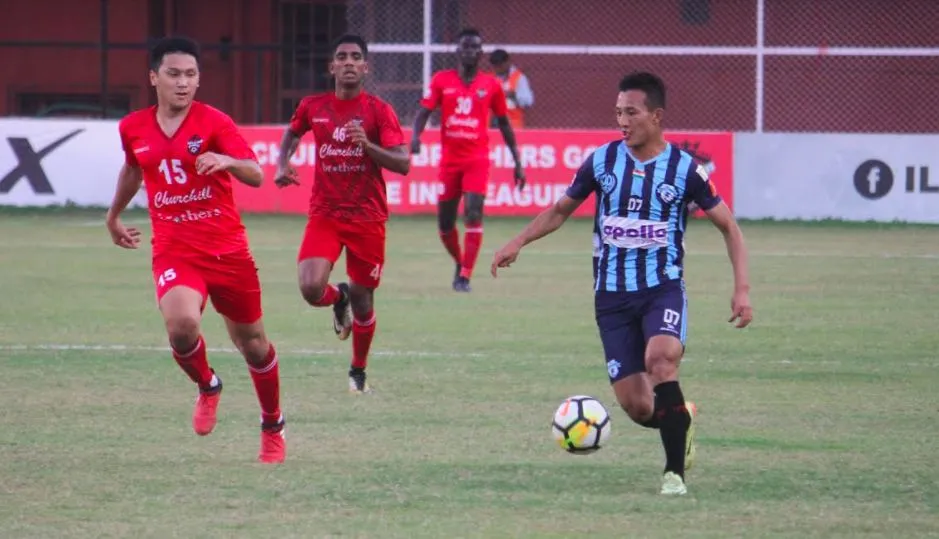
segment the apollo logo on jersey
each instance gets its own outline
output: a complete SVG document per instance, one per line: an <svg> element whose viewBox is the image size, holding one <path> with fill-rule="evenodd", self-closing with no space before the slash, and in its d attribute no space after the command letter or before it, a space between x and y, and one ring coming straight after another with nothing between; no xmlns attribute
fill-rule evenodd
<svg viewBox="0 0 939 539"><path fill-rule="evenodd" d="M638 249L668 246L668 226L665 222L609 216L604 218L602 230L603 242L617 248L632 249Z"/></svg>

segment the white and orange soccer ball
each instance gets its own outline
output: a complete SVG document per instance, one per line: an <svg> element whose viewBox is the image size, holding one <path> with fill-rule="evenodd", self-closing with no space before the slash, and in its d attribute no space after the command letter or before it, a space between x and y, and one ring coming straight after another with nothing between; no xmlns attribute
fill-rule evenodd
<svg viewBox="0 0 939 539"><path fill-rule="evenodd" d="M611 434L611 422L609 414L603 404L593 397L582 395L568 397L562 402L555 412L552 424L552 434L556 442L569 453L583 455L592 453L604 446Z"/></svg>

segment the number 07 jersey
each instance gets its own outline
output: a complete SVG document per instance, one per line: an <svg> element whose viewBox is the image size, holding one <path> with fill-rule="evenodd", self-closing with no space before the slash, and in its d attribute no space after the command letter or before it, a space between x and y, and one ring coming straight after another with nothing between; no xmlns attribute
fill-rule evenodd
<svg viewBox="0 0 939 539"><path fill-rule="evenodd" d="M153 255L171 253L175 256L215 256L248 250L246 233L234 200L231 175L226 171L203 176L196 172L195 162L200 155L207 152L219 153L237 159L257 159L229 115L196 100L174 135L167 137L157 122L155 106L130 113L121 120L119 128L126 165L141 169L147 193L152 230Z"/></svg>
<svg viewBox="0 0 939 539"><path fill-rule="evenodd" d="M707 170L695 161L691 155L670 144L658 155L646 161L636 160L621 139L602 145L584 161L566 192L567 196L577 200L585 200L591 193L596 195L596 219L594 227L595 255L597 262L594 288L599 292L633 292L655 287L683 277L684 238L688 215L688 204L693 202L706 212L721 203L721 199L708 177Z"/></svg>

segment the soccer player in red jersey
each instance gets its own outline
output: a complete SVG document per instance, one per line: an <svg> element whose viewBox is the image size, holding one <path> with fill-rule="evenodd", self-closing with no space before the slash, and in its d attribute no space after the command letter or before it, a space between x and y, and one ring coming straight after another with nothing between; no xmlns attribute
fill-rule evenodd
<svg viewBox="0 0 939 539"><path fill-rule="evenodd" d="M476 29L465 29L458 36L457 55L460 63L459 68L437 72L432 78L427 96L420 102L421 108L415 119L411 144L412 153L420 153L420 137L432 112L440 106L442 155L439 176L443 189L438 202L438 227L441 240L456 264L452 286L455 291L470 292L470 280L482 244L483 230L482 221L484 203L488 187L489 153L488 125L490 111L496 117L498 126L515 162L514 177L519 190L525 186L525 177L517 148L514 132L508 120L506 99L500 80L493 75L479 72L479 63L482 56L482 38ZM464 244L462 254L456 222L461 195L464 203Z"/></svg>
<svg viewBox="0 0 939 539"><path fill-rule="evenodd" d="M388 215L383 168L406 176L411 162L399 121L390 104L363 90L364 79L369 70L367 43L357 35L344 35L336 41L329 69L335 80L335 91L302 98L283 137L275 180L278 186L298 185L297 172L288 162L304 134L312 130L318 150L307 225L298 254L298 280L302 297L313 307L333 307L333 327L340 340L347 339L351 332L353 353L349 373L349 391L358 394L370 392L365 373L369 351L375 331L374 292L379 285L385 262L385 225ZM346 267L349 283L329 284L330 272L344 247L346 251Z"/></svg>
<svg viewBox="0 0 939 539"><path fill-rule="evenodd" d="M262 320L261 286L246 234L233 198L231 177L253 187L260 186L264 177L254 154L228 115L194 99L200 80L198 44L185 38L166 38L155 44L150 53L150 82L156 91L158 105L127 114L118 125L126 160L119 174L115 196L107 215L107 227L115 244L126 249L138 248L141 231L123 226L120 216L144 182L152 226L152 269L157 299L176 362L199 388L192 420L193 430L205 437L213 431L223 382L208 363L205 343L199 326L208 298L224 320L231 339L247 363L261 408L261 439L259 461L277 464L285 459L284 419L280 406L278 360L275 349L266 336Z"/></svg>

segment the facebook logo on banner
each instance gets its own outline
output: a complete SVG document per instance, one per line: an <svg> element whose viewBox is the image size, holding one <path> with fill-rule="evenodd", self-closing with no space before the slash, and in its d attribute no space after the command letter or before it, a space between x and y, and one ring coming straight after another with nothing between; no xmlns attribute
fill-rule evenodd
<svg viewBox="0 0 939 539"><path fill-rule="evenodd" d="M890 167L882 161L873 159L864 162L856 169L854 177L854 184L857 191L862 197L869 199L878 199L886 195L891 189L893 185L893 173Z"/></svg>
<svg viewBox="0 0 939 539"><path fill-rule="evenodd" d="M873 158L862 163L856 170L854 176L854 185L860 196L870 200L880 199L890 193L894 185L895 175L892 168L884 162ZM939 193L939 186L930 183L928 166L918 165L906 165L905 170L905 184L904 189L906 193Z"/></svg>

